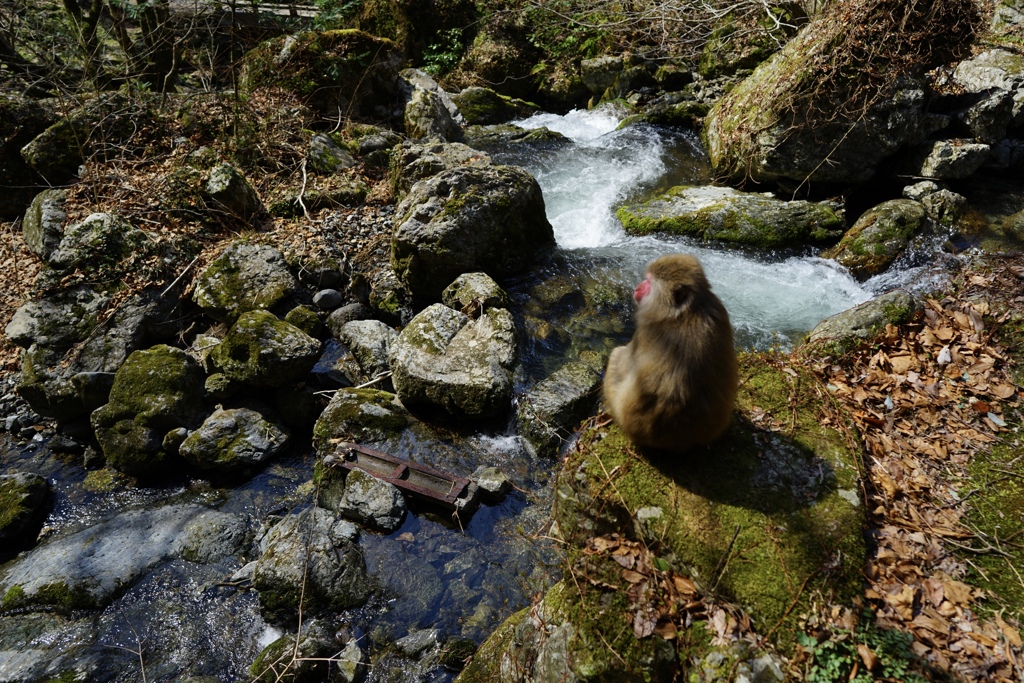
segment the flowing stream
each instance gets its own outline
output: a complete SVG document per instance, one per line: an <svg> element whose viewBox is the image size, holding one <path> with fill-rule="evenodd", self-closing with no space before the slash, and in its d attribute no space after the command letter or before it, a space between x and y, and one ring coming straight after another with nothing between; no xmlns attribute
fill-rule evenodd
<svg viewBox="0 0 1024 683"><path fill-rule="evenodd" d="M710 177L707 160L695 134L640 124L617 130L619 120L612 109L573 111L566 115L540 114L515 123L525 128L547 128L569 137L573 144L550 147L523 145L495 154L499 161L521 165L534 174L543 190L548 214L567 269L577 278L593 275L626 294L641 277L646 264L659 255L677 251L693 252L701 260L713 289L728 308L740 348L788 347L823 318L847 309L907 280L913 273L860 283L834 262L803 253L764 253L713 245L681 236L627 236L613 211L624 203L679 184L708 184Z"/></svg>

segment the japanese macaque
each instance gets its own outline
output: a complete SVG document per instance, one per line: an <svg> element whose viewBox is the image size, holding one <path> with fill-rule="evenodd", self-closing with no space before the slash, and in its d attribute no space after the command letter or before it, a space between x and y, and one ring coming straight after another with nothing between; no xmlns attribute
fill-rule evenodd
<svg viewBox="0 0 1024 683"><path fill-rule="evenodd" d="M614 349L609 359L602 393L608 411L624 433L638 446L679 452L712 441L723 433L730 424L738 385L737 362L731 325L726 309L711 290L700 263L690 254L669 254L654 260L647 268L644 280L635 288L636 312L636 330L629 344Z"/></svg>

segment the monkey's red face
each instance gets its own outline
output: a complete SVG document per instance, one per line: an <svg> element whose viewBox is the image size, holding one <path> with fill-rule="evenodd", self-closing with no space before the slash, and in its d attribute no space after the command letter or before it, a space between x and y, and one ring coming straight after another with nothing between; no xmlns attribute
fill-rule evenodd
<svg viewBox="0 0 1024 683"><path fill-rule="evenodd" d="M634 291L634 298L638 305L646 295L650 294L651 289L651 275L645 275L645 279L638 284Z"/></svg>

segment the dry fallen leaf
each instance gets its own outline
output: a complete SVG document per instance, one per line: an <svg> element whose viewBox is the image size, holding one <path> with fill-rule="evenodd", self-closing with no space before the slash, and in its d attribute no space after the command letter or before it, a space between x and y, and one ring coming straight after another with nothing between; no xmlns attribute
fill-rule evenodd
<svg viewBox="0 0 1024 683"><path fill-rule="evenodd" d="M865 667L869 671L873 671L876 669L878 662L878 656L865 644L859 643L857 648L859 656L863 662Z"/></svg>

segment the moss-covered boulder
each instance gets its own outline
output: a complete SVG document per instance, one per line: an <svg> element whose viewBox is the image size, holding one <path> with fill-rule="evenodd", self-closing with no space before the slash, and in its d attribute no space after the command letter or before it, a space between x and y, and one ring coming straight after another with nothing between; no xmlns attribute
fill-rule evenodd
<svg viewBox="0 0 1024 683"><path fill-rule="evenodd" d="M895 290L827 318L814 327L808 335L807 340L810 344L830 343L835 345L834 351L841 352L853 344L873 338L884 329L887 324L898 325L908 322L913 314L921 308L921 302L910 293L904 290Z"/></svg>
<svg viewBox="0 0 1024 683"><path fill-rule="evenodd" d="M490 157L486 154L461 143L446 143L434 141L418 142L408 141L392 150L389 171L391 186L398 199L404 198L412 186L419 181L436 175L446 170L473 164L490 164Z"/></svg>
<svg viewBox="0 0 1024 683"><path fill-rule="evenodd" d="M473 165L447 170L416 184L396 210L394 232L391 244L391 262L396 275L418 300L438 300L442 291L460 274L481 270L499 278L518 272L555 244L553 229L546 216L541 190L535 179L523 169L513 166Z"/></svg>
<svg viewBox="0 0 1024 683"><path fill-rule="evenodd" d="M17 552L31 545L35 540L49 511L52 493L48 480L43 476L32 473L19 472L0 475L0 561L6 560Z"/></svg>
<svg viewBox="0 0 1024 683"><path fill-rule="evenodd" d="M249 51L244 57L242 85L248 91L264 87L277 87L294 92L320 112L336 117L339 110L348 116L390 119L401 96L400 70L402 59L401 51L392 41L357 30L313 31L272 39Z"/></svg>
<svg viewBox="0 0 1024 683"><path fill-rule="evenodd" d="M783 653L795 651L800 615L817 604L841 603L861 593L864 556L863 515L857 479L859 451L835 425L845 419L811 372L783 365L783 359L771 355L741 356L740 416L721 440L682 455L649 459L639 454L615 426L589 428L562 464L557 477L554 515L567 547L567 579L549 590L539 607L516 614L483 645L459 683L500 680L514 670L534 676L548 670L551 680L602 681L686 681L709 661L721 661L722 652L711 657L716 619L692 622L670 609L709 595L748 615L759 634L772 636L772 644ZM736 665L764 669L751 654L731 653Z"/></svg>
<svg viewBox="0 0 1024 683"><path fill-rule="evenodd" d="M872 177L882 161L905 144L922 138L923 89L912 84L912 78L965 52L980 18L974 4L932 0L922 3L900 3L889 0L858 0L844 4L845 11L826 11L807 24L780 50L714 105L705 122L705 138L711 163L719 172L737 180L839 183L860 183Z"/></svg>
<svg viewBox="0 0 1024 683"><path fill-rule="evenodd" d="M440 409L455 417L488 418L502 414L509 409L512 395L512 369L518 356L514 320L506 309L488 309L475 320L442 304L435 304L423 310L407 325L392 343L390 363L393 374L392 381L404 405L429 410Z"/></svg>
<svg viewBox="0 0 1024 683"><path fill-rule="evenodd" d="M286 447L290 435L279 426L267 420L258 412L245 408L218 409L205 419L201 426L186 437L179 447L179 452L185 460L201 471L217 475L236 475L251 471L275 456Z"/></svg>
<svg viewBox="0 0 1024 683"><path fill-rule="evenodd" d="M242 314L231 328L221 343L209 353L209 359L216 368L232 379L254 387L279 387L304 380L312 369L320 355L321 343L293 325L278 318L268 311L254 310Z"/></svg>
<svg viewBox="0 0 1024 683"><path fill-rule="evenodd" d="M58 270L78 268L88 272L112 274L118 272L131 255L142 250L151 242L152 238L116 213L93 213L82 221L68 228L48 260L50 266Z"/></svg>
<svg viewBox="0 0 1024 683"><path fill-rule="evenodd" d="M882 272L898 258L909 245L912 237L929 223L922 203L907 199L898 199L885 202L865 212L834 248L823 252L822 257L834 259L847 268L857 277L863 279Z"/></svg>
<svg viewBox="0 0 1024 683"><path fill-rule="evenodd" d="M357 389L338 389L314 426L313 435L313 444L319 455L324 456L331 452L335 441L381 442L402 432L413 421L408 412L398 400L395 394L370 388Z"/></svg>
<svg viewBox="0 0 1024 683"><path fill-rule="evenodd" d="M699 74L706 79L732 75L743 69L753 69L777 51L788 39L795 30L792 26L803 18L794 14L802 14L794 3L786 5L781 3L774 6L765 7L764 11L746 13L730 12L718 20L701 53L698 66Z"/></svg>
<svg viewBox="0 0 1024 683"><path fill-rule="evenodd" d="M442 93L413 84L412 95L404 110L404 121L406 134L413 139L433 138L445 141L456 141L461 140L463 133L461 126L454 118L446 106Z"/></svg>
<svg viewBox="0 0 1024 683"><path fill-rule="evenodd" d="M298 280L288 267L280 251L268 245L234 242L200 274L196 280L193 299L209 316L231 325L243 312L261 309L276 310L279 305L285 305L287 301L299 288Z"/></svg>
<svg viewBox="0 0 1024 683"><path fill-rule="evenodd" d="M96 437L109 465L139 479L152 480L175 468L176 455L165 450L164 441L168 433L179 428L196 428L202 419L204 380L202 370L197 362L180 349L161 345L132 353L115 375L109 403L92 412L91 421Z"/></svg>
<svg viewBox="0 0 1024 683"><path fill-rule="evenodd" d="M596 402L606 358L592 352L583 354L583 359L570 361L531 388L517 400L516 417L519 431L541 455L554 455L560 447L577 429L581 420L593 412Z"/></svg>
<svg viewBox="0 0 1024 683"><path fill-rule="evenodd" d="M829 205L804 201L782 201L767 193L745 193L732 188L709 186L678 186L651 200L622 207L616 213L628 233L641 235L656 232L690 235L704 239L768 248L835 241L843 234L844 222Z"/></svg>
<svg viewBox="0 0 1024 683"><path fill-rule="evenodd" d="M451 97L469 125L490 125L504 123L515 118L523 118L541 110L535 105L523 100L502 95L489 88L475 86L464 89Z"/></svg>

